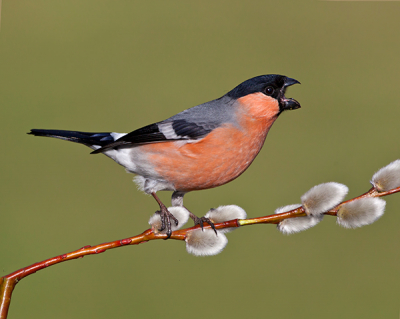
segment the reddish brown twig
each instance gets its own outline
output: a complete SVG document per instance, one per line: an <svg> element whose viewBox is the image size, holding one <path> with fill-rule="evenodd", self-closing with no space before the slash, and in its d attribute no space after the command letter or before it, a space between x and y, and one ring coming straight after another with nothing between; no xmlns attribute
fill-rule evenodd
<svg viewBox="0 0 400 319"><path fill-rule="evenodd" d="M106 250L116 248L123 246L134 245L147 242L151 240L162 239L167 239L167 235L162 233L154 233L150 228L141 234L136 236L101 244L94 246L85 246L77 250L36 263L21 269L0 278L0 319L6 319L10 303L13 290L16 284L22 279L40 270L59 263L74 259L81 258L87 255L93 255L105 252ZM218 229L264 223L267 224L276 224L288 218L306 216L303 206L288 212L249 219L237 219L215 224L215 228ZM379 192L373 187L367 192L355 198L343 202L324 214L329 215L336 216L338 209L344 204L365 197L381 197L400 192L400 187L386 192ZM169 239L181 240L185 240L188 233L201 227L198 225L193 227L174 231ZM208 224L204 224L204 228L211 228Z"/></svg>

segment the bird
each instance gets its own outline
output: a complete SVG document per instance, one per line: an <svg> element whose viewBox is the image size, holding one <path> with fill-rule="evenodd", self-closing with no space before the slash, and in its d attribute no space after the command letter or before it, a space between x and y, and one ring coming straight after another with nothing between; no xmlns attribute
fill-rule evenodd
<svg viewBox="0 0 400 319"><path fill-rule="evenodd" d="M213 188L223 185L237 178L248 168L263 147L268 132L275 121L282 112L301 108L300 103L294 99L285 97L286 88L300 82L287 76L276 74L269 74L254 77L243 82L219 98L187 109L165 120L148 125L128 133L93 133L76 131L33 129L28 133L35 136L51 137L83 144L94 150L90 154L104 154L125 168L128 172L136 174L134 179L140 190L152 195L159 205L158 213L161 218L161 231L165 230L168 239L172 234L171 223L177 221L157 195L157 191L172 191L171 206L183 206L183 197L188 192ZM198 217L189 211L190 216L196 225L207 223L215 230L213 222L204 217Z"/></svg>

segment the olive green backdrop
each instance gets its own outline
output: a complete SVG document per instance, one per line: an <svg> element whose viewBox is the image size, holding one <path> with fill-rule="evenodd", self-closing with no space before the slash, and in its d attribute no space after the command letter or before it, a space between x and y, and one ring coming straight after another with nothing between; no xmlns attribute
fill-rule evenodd
<svg viewBox="0 0 400 319"><path fill-rule="evenodd" d="M0 270L2 275L41 260L90 245L135 235L146 229L148 217L158 208L153 199L137 191L131 175L103 155L89 155L90 148L53 139L37 138L24 134L32 128L127 132L170 116L184 109L219 97L244 80L260 74L279 73L298 79L302 84L290 88L287 95L301 101L302 109L282 114L271 130L262 151L247 172L232 183L216 189L190 193L186 197L186 205L199 215L218 205L237 204L244 208L250 217L272 214L276 207L299 202L301 195L311 187L322 182L336 181L350 186L349 198L370 189L369 180L375 171L399 157L400 2L248 1L54 1L4 0L0 36L1 177L0 222ZM399 314L400 194L387 197L386 214L376 224L355 230L340 229L329 215L318 227L297 235L283 236L271 225L246 227L229 234L229 243L223 253L213 257L200 258L186 254L184 242L160 241L118 249L51 267L22 280L14 291L9 318L136 318L151 317L174 318L397 318ZM170 193L162 193L161 198L169 203Z"/></svg>

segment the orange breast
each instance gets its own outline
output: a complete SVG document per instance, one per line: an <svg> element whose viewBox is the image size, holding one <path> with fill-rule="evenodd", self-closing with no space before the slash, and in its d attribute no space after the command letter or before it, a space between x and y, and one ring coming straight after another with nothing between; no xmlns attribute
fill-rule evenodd
<svg viewBox="0 0 400 319"><path fill-rule="evenodd" d="M243 173L252 162L261 149L271 126L276 119L279 109L276 100L266 100L262 98L248 101L241 101L245 107L238 108L237 113L238 125L232 124L226 124L214 130L201 140L192 143L178 142L169 142L145 145L140 147L147 155L148 159L161 177L173 184L176 190L183 191L201 190L219 186L231 181ZM270 111L265 111L266 107Z"/></svg>

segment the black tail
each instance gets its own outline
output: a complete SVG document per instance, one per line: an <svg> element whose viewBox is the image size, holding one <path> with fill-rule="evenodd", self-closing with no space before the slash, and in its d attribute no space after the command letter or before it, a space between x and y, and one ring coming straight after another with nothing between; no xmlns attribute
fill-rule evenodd
<svg viewBox="0 0 400 319"><path fill-rule="evenodd" d="M97 145L102 147L114 142L114 138L112 137L110 133L93 133L73 131L57 130L51 130L33 129L27 134L31 134L35 136L41 136L57 138L65 140L83 144L90 147L94 145Z"/></svg>

